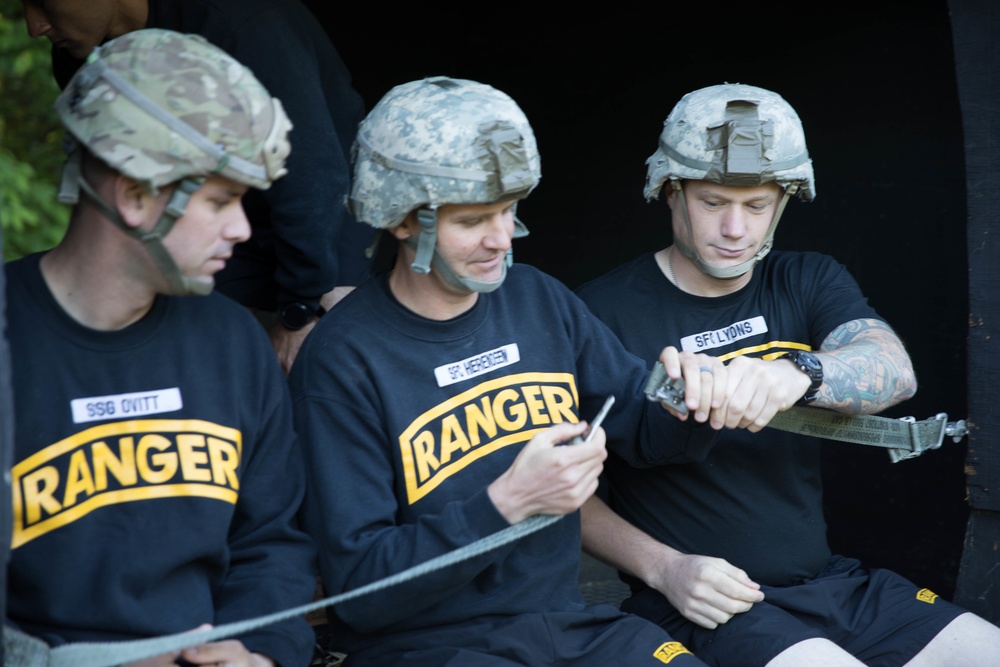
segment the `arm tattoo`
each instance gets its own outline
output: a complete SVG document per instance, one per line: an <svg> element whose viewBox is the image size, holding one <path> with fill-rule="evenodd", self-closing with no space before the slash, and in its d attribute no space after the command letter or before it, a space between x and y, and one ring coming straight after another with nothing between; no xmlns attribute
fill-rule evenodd
<svg viewBox="0 0 1000 667"><path fill-rule="evenodd" d="M891 328L884 321L873 319L858 319L846 323L833 330L823 342L819 351L824 368L824 381L816 404L848 414L875 414L914 396L918 387L912 364L902 342Z"/></svg>

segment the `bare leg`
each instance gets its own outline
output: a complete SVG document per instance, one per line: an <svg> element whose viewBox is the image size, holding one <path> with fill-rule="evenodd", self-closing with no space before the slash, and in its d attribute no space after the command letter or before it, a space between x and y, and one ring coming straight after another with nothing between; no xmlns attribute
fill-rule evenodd
<svg viewBox="0 0 1000 667"><path fill-rule="evenodd" d="M956 618L932 639L905 667L984 667L990 665L1000 665L1000 628L969 611Z"/></svg>
<svg viewBox="0 0 1000 667"><path fill-rule="evenodd" d="M789 647L767 663L766 667L864 667L863 663L831 641L819 637L802 641Z"/></svg>

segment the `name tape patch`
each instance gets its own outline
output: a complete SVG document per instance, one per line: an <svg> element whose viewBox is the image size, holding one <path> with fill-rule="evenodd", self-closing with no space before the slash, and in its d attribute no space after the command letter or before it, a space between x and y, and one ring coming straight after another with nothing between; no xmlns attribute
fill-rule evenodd
<svg viewBox="0 0 1000 667"><path fill-rule="evenodd" d="M476 377L518 362L520 358L517 344L509 344L461 360L440 366L434 369L434 374L439 387L447 386L468 379Z"/></svg>
<svg viewBox="0 0 1000 667"><path fill-rule="evenodd" d="M84 423L108 419L142 416L176 411L184 407L180 391L177 387L173 388L76 399L71 401L71 409L74 423Z"/></svg>
<svg viewBox="0 0 1000 667"><path fill-rule="evenodd" d="M751 336L765 333L769 330L763 316L757 316L725 326L719 329L702 332L681 338L681 346L684 351L698 352L723 346Z"/></svg>

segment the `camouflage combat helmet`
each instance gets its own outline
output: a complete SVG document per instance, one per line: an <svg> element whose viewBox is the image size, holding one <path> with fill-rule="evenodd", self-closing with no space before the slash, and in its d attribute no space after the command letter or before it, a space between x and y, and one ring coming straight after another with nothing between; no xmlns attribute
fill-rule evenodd
<svg viewBox="0 0 1000 667"><path fill-rule="evenodd" d="M664 122L657 150L648 158L644 194L647 200L656 200L665 181L678 192L690 236L690 224L680 184L681 179L705 180L729 186L755 186L774 181L784 189L784 196L757 253L753 259L740 265L723 269L706 264L684 239L674 239L678 249L708 274L718 278L734 278L746 272L769 252L773 244L773 234L788 198L794 194L805 201L812 201L816 191L812 163L807 150L802 124L795 110L778 94L755 86L728 83L708 87L688 93L678 102Z"/></svg>
<svg viewBox="0 0 1000 667"><path fill-rule="evenodd" d="M185 207L189 196L210 176L217 174L252 187L266 189L286 172L284 164L290 150L287 134L292 127L278 99L271 96L250 70L201 36L158 29L146 29L127 33L96 48L56 101L55 109L67 130L72 149L64 171L60 201L75 204L81 188L124 230L142 239L169 278L176 293L205 293L211 290L202 284L188 284L161 243ZM151 233L127 227L113 209L100 199L81 175L79 145L117 171L137 181L152 195L168 184L178 183L165 213Z"/></svg>
<svg viewBox="0 0 1000 667"><path fill-rule="evenodd" d="M412 211L417 209L422 231L416 243L416 258L411 267L418 273L429 273L432 261L436 270L465 287L479 291L494 289L499 283L481 284L454 276L434 252L438 207L447 204L488 204L523 199L536 187L541 177L540 158L532 129L522 110L509 96L490 86L470 80L432 77L395 86L379 101L360 125L354 148L354 178L348 204L356 219L380 229L395 227ZM515 216L515 237L527 235L527 229Z"/></svg>

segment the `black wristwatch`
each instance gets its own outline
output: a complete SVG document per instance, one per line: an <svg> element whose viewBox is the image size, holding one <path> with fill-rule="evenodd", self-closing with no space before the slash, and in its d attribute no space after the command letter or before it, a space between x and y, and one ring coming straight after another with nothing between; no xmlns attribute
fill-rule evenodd
<svg viewBox="0 0 1000 667"><path fill-rule="evenodd" d="M296 331L301 329L323 315L326 311L322 306L318 305L314 308L300 302L291 302L280 307L278 313L278 319L282 326L287 329L292 331Z"/></svg>
<svg viewBox="0 0 1000 667"><path fill-rule="evenodd" d="M811 382L809 387L805 393L796 403L796 405L807 405L815 401L818 395L819 389L823 382L823 369L821 361L813 354L809 352L796 350L784 354L776 358L779 359L789 359L804 373L810 378Z"/></svg>

